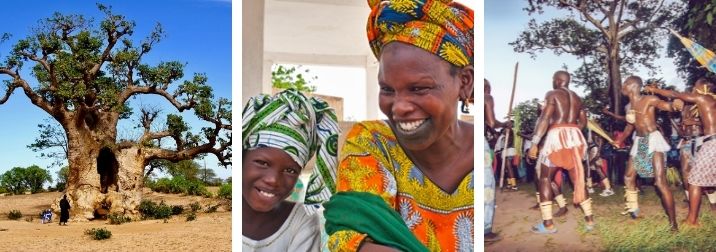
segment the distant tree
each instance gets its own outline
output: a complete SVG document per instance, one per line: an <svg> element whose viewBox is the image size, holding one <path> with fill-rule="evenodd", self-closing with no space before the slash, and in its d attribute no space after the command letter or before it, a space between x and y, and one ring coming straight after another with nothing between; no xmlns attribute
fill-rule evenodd
<svg viewBox="0 0 716 252"><path fill-rule="evenodd" d="M278 65L275 70L272 71L272 86L276 88L287 89L292 88L297 90L301 92L313 92L316 90L316 86L310 85L310 81L317 79L315 76L307 81L304 75L309 73L308 69L304 70L303 73L297 73L298 68L294 67L289 68L282 65Z"/></svg>
<svg viewBox="0 0 716 252"><path fill-rule="evenodd" d="M535 124L539 115L538 109L538 105L539 99L534 99L530 100L521 102L514 108L515 114L519 113L521 122L520 127L520 131L524 133L532 133L534 130Z"/></svg>
<svg viewBox="0 0 716 252"><path fill-rule="evenodd" d="M676 31L704 47L712 51L716 50L716 10L716 0L681 0L686 3L686 7L681 10L681 14L671 23ZM675 57L674 61L680 76L685 80L687 85L693 85L698 78L703 77L715 78L716 76L698 63L690 53L686 50L681 42L676 37L672 36L668 46L668 53L670 57Z"/></svg>
<svg viewBox="0 0 716 252"><path fill-rule="evenodd" d="M199 164L192 160L184 160L175 163L169 162L165 162L166 170L172 177L181 176L190 180L194 180L198 179L198 174L201 167Z"/></svg>
<svg viewBox="0 0 716 252"><path fill-rule="evenodd" d="M45 182L52 183L52 178L50 174L47 170L43 169L36 165L33 165L26 168L24 172L24 180L27 186L33 194L34 193L40 192L43 190L43 186Z"/></svg>
<svg viewBox="0 0 716 252"><path fill-rule="evenodd" d="M68 178L69 176L69 167L67 166L63 166L57 173L57 182L56 187L58 191L64 191L66 187Z"/></svg>
<svg viewBox="0 0 716 252"><path fill-rule="evenodd" d="M204 184L211 185L216 184L216 174L213 169L207 168L202 168L197 171L199 180L203 182Z"/></svg>
<svg viewBox="0 0 716 252"><path fill-rule="evenodd" d="M0 185L8 191L14 194L21 194L25 192L28 188L25 179L25 169L21 167L15 167L10 170L4 173L0 178Z"/></svg>
<svg viewBox="0 0 716 252"><path fill-rule="evenodd" d="M622 97L620 93L622 73L634 72L637 67L644 67L650 70L650 74L655 74L657 69L653 61L659 56L660 42L666 31L654 29L663 26L673 19L681 5L676 2L666 3L662 0L624 0L602 1L566 0L528 0L527 14L542 14L546 7L569 12L569 15L565 15L540 23L531 18L527 25L527 29L520 34L517 40L511 43L515 51L529 53L532 57L546 49L558 55L565 53L573 55L584 61L583 65L573 76L574 83L601 94L606 87L610 107L616 114L622 114Z"/></svg>

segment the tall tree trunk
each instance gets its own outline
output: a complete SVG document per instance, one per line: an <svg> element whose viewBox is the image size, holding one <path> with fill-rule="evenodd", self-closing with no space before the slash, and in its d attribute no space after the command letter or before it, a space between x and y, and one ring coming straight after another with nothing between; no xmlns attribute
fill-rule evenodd
<svg viewBox="0 0 716 252"><path fill-rule="evenodd" d="M69 197L72 204L71 213L71 218L78 218L93 219L95 210L101 207L103 199L101 191L101 178L97 168L97 160L101 147L100 142L96 141L89 131L81 129L74 125L68 125L66 130L68 142L68 153L69 175L66 192Z"/></svg>
<svg viewBox="0 0 716 252"><path fill-rule="evenodd" d="M614 113L618 115L622 115L621 90L621 75L620 70L619 49L617 44L613 44L609 47L609 55L607 58L607 67L609 83L610 105Z"/></svg>

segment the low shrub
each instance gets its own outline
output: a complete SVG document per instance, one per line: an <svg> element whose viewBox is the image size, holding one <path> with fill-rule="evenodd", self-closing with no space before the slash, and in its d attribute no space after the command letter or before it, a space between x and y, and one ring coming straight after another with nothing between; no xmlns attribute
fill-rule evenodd
<svg viewBox="0 0 716 252"><path fill-rule="evenodd" d="M117 213L110 213L107 217L109 221L109 224L114 225L119 225L124 223L131 222L131 218L123 214Z"/></svg>
<svg viewBox="0 0 716 252"><path fill-rule="evenodd" d="M221 198L223 198L231 200L232 198L232 184L230 183L226 183L228 184L224 184L219 188L218 195Z"/></svg>
<svg viewBox="0 0 716 252"><path fill-rule="evenodd" d="M160 192L169 193L170 191L170 179L166 178L160 178L154 182L151 188L155 191Z"/></svg>
<svg viewBox="0 0 716 252"><path fill-rule="evenodd" d="M168 178L161 178L153 182L148 182L147 185L148 187L157 192L168 193L181 194L194 195L207 197L211 197L212 195L200 181L196 180L189 180L181 176L175 176L170 179Z"/></svg>
<svg viewBox="0 0 716 252"><path fill-rule="evenodd" d="M150 218L154 216L155 209L157 208L157 204L151 200L145 199L140 202L139 209L139 211L144 219L149 218Z"/></svg>
<svg viewBox="0 0 716 252"><path fill-rule="evenodd" d="M194 221L196 218L196 214L195 212L191 212L188 214L187 215L186 221Z"/></svg>
<svg viewBox="0 0 716 252"><path fill-rule="evenodd" d="M163 201L161 201L157 206L154 212L153 217L153 218L158 219L166 219L171 217L172 213L172 207L168 205Z"/></svg>
<svg viewBox="0 0 716 252"><path fill-rule="evenodd" d="M173 205L172 208L172 215L178 215L183 213L184 209L184 207L180 205Z"/></svg>
<svg viewBox="0 0 716 252"><path fill-rule="evenodd" d="M208 213L212 213L216 212L219 206L220 205L216 205L212 206L209 206L206 211Z"/></svg>
<svg viewBox="0 0 716 252"><path fill-rule="evenodd" d="M169 218L172 214L172 207L168 205L163 201L158 204L150 200L145 199L140 202L139 208L140 214L141 212L143 218L148 219L148 218L161 219Z"/></svg>
<svg viewBox="0 0 716 252"><path fill-rule="evenodd" d="M189 205L192 212L195 212L201 210L202 208L199 202L194 202Z"/></svg>
<svg viewBox="0 0 716 252"><path fill-rule="evenodd" d="M23 217L22 213L18 210L11 210L8 214L8 219L13 220L17 220Z"/></svg>
<svg viewBox="0 0 716 252"><path fill-rule="evenodd" d="M111 231L110 231L105 228L91 228L93 229L89 229L85 230L85 234L91 236L94 240L98 240L109 239L112 235Z"/></svg>

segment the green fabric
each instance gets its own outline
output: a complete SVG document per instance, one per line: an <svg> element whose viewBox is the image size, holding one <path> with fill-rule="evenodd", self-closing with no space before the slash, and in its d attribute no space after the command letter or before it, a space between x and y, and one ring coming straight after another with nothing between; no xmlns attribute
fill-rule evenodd
<svg viewBox="0 0 716 252"><path fill-rule="evenodd" d="M368 235L375 243L387 246L404 251L429 251L414 235L407 227L400 215L393 209L388 206L382 198L374 194L363 192L352 192L339 192L331 197L330 201L324 204L325 209L324 214L326 221L326 232L330 235L336 232L346 230L354 231Z"/></svg>

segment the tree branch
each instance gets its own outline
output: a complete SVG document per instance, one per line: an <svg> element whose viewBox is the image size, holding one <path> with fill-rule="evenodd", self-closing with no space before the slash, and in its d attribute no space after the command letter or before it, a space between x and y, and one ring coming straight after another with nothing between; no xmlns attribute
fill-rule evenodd
<svg viewBox="0 0 716 252"><path fill-rule="evenodd" d="M144 143L144 142L149 140L160 139L166 137L171 137L173 136L172 132L168 131L153 132L149 131L145 131L138 141L140 143Z"/></svg>
<svg viewBox="0 0 716 252"><path fill-rule="evenodd" d="M601 23L589 14L589 10L587 8L586 1L582 1L579 6L569 3L566 2L566 0L560 0L561 3L566 3L566 5L571 6L571 7L576 9L591 23L606 36L609 37L609 34L607 30L601 24Z"/></svg>
<svg viewBox="0 0 716 252"><path fill-rule="evenodd" d="M226 166L231 165L231 153L222 153L231 147L231 141L220 145L217 149L213 146L216 144L210 141L208 143L179 151L175 151L158 148L147 148L144 153L148 161L156 159L163 159L174 162L190 159L202 153L210 153L215 155L222 165Z"/></svg>
<svg viewBox="0 0 716 252"><path fill-rule="evenodd" d="M46 57L40 58L37 57L37 55L27 52L21 51L19 51L18 54L26 57L33 61L34 61L42 65L49 74L50 70L50 67L46 60Z"/></svg>
<svg viewBox="0 0 716 252"><path fill-rule="evenodd" d="M60 111L56 111L54 107L49 104L43 97L34 92L27 82L22 79L18 79L18 84L23 90L26 95L34 105L38 106L49 114L55 117L60 116L57 114Z"/></svg>
<svg viewBox="0 0 716 252"><path fill-rule="evenodd" d="M151 86L142 86L130 85L118 95L118 104L123 104L132 96L138 94L156 94L162 96L181 112L185 110L191 108L197 103L192 100L187 104L182 104L178 101L174 95L169 94L166 90L159 88Z"/></svg>
<svg viewBox="0 0 716 252"><path fill-rule="evenodd" d="M17 87L18 87L17 82L19 82L20 77L17 73L7 68L0 68L0 74L5 74L11 76L13 79L13 84L9 85L7 89L6 93L4 97L0 98L0 104L4 104L9 98Z"/></svg>
<svg viewBox="0 0 716 252"><path fill-rule="evenodd" d="M620 30L619 31L619 38L625 36L631 32L632 32L645 29L649 29L654 28L653 23L657 16L658 17L657 13L660 12L661 8L663 8L664 0L663 0L659 2L658 6L654 9L652 14L649 19L645 21L642 19L638 17L622 26ZM642 21L645 23L642 29L637 28L637 24ZM627 29L631 28L631 30Z"/></svg>

